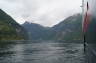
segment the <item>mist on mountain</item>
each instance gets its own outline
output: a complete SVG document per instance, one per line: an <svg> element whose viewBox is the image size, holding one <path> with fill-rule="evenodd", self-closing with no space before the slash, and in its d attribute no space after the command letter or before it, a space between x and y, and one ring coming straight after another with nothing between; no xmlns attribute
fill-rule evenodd
<svg viewBox="0 0 96 63"><path fill-rule="evenodd" d="M82 15L80 14L77 14L70 16L59 23L52 27L45 27L39 24L26 22L22 25L28 32L29 36L29 40L65 40L69 41L76 40L82 40L82 22L81 24L82 19Z"/></svg>

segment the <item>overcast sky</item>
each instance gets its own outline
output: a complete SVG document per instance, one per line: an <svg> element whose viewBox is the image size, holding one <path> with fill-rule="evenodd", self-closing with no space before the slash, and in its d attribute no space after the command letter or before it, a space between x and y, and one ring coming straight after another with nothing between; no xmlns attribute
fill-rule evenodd
<svg viewBox="0 0 96 63"><path fill-rule="evenodd" d="M82 12L81 11L81 7L80 7L82 3L82 0L0 0L0 8L2 9L14 18L17 22L21 24L25 22L26 21L37 23L38 23L45 26L52 26L58 23L63 20L67 17L76 13Z"/></svg>

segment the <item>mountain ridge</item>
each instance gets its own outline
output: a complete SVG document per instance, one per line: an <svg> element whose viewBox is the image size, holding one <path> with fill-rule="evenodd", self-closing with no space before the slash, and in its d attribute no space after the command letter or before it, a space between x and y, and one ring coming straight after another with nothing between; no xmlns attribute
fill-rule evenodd
<svg viewBox="0 0 96 63"><path fill-rule="evenodd" d="M1 9L0 10L0 40L22 40L26 39L27 34L25 29L23 28L25 27L23 27L16 22L11 16L6 13Z"/></svg>
<svg viewBox="0 0 96 63"><path fill-rule="evenodd" d="M82 27L82 22L81 24L82 19L82 15L80 14L77 14L73 15L65 19L59 23L52 27L45 27L39 24L32 23L28 24L28 21L26 26L25 26L26 22L23 24L23 27L26 27L24 28L30 31L28 32L30 32L31 36L33 35L33 38L35 34L35 33L34 34L32 34L31 33L31 32L35 32L37 33L36 34L40 35L38 36L40 37L36 40L40 39L38 40L42 39L40 40L82 40L82 35L81 37L82 33L82 29L81 31ZM41 28L42 29L46 31L41 31L43 30L40 31ZM38 32L37 31L38 29L39 31L40 32ZM31 26L28 26L29 24ZM42 36L43 33L43 38ZM29 27L30 29L28 29ZM35 26L32 26L33 25ZM34 30L35 28L35 31ZM76 38L77 37L79 38ZM30 30L31 29L31 31Z"/></svg>

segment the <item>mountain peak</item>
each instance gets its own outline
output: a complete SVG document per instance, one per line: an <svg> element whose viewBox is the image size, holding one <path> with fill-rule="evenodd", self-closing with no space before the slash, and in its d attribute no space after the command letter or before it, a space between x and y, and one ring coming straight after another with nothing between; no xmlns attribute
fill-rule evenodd
<svg viewBox="0 0 96 63"><path fill-rule="evenodd" d="M70 16L58 24L52 27L53 28L49 28L43 27L43 26L39 24L33 23L27 22L29 21L25 22L22 26L30 33L28 33L31 41L32 40L42 40L40 39L45 40L76 40L74 39L78 40L81 39L81 27L82 29L81 23L82 19L80 14L74 14L76 15Z"/></svg>
<svg viewBox="0 0 96 63"><path fill-rule="evenodd" d="M26 21L25 20L24 24L32 24L30 22Z"/></svg>

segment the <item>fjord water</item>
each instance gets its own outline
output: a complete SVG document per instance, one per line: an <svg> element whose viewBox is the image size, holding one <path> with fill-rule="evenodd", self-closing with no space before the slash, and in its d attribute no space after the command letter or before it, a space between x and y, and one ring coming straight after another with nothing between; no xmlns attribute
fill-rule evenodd
<svg viewBox="0 0 96 63"><path fill-rule="evenodd" d="M48 41L44 42L35 42L37 43L33 42L30 42L26 41L26 43L19 43L19 41L16 45L16 43L14 44L0 45L0 63L84 63L84 55L83 48L83 44L73 43L63 43L55 42L57 43L53 42L46 42Z"/></svg>

